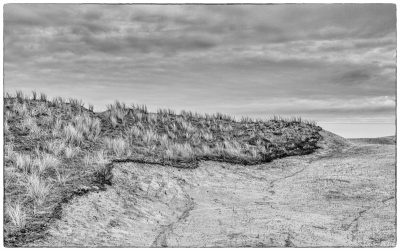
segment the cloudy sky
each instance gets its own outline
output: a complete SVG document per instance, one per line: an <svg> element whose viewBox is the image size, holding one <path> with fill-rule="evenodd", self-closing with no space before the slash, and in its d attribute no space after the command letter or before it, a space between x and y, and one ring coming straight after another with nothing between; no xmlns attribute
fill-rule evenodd
<svg viewBox="0 0 400 251"><path fill-rule="evenodd" d="M128 103L147 104L149 108L167 107L179 111L183 109L211 113L219 111L239 117L244 116L263 118L276 114L287 116L300 116L318 121L321 126L347 137L393 135L395 119L396 61L396 15L395 4L328 4L254 5L151 5L7 4L4 8L4 59L5 91L21 90L28 92L35 89L51 96L75 97L92 104L99 112L116 99Z"/></svg>

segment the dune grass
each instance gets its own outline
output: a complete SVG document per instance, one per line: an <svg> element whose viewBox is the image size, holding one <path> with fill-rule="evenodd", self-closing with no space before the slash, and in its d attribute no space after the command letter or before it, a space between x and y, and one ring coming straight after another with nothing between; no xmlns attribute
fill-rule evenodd
<svg viewBox="0 0 400 251"><path fill-rule="evenodd" d="M74 98L67 99L59 97L49 100L46 94L33 92L31 97L19 91L14 94L6 94L4 101L4 137L6 149L4 159L5 197L7 202L4 222L5 244L9 246L17 246L40 237L34 232L41 231L55 218L63 203L77 194L110 184L112 176L110 165L113 161L138 161L187 168L195 168L201 160L223 161L241 164L258 164L286 156L306 154L313 152L320 137L318 131L322 129L311 121L306 121L300 118L282 118L276 116L266 120L255 120L248 118L237 119L220 113L203 115L187 111L179 113L169 109L160 109L155 113L150 113L145 105L127 105L118 101L108 106L106 112L94 113L92 104L85 108L83 102Z"/></svg>

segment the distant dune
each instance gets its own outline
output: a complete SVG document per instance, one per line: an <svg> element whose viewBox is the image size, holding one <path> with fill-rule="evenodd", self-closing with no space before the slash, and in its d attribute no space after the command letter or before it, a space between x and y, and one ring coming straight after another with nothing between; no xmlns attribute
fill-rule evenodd
<svg viewBox="0 0 400 251"><path fill-rule="evenodd" d="M369 138L352 138L348 139L349 141L357 143L374 144L396 145L396 136L385 136L387 137Z"/></svg>

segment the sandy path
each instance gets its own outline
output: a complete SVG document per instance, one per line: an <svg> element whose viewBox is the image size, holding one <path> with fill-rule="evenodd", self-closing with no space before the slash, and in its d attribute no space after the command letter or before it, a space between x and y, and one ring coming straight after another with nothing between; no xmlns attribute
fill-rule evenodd
<svg viewBox="0 0 400 251"><path fill-rule="evenodd" d="M395 246L395 146L357 143L349 144L331 135L326 134L322 150L313 155L281 159L268 164L248 167L211 162L204 162L196 170L186 170L160 166L130 163L117 165L114 170L114 184L106 191L75 199L72 203L64 208L63 218L50 231L48 239L35 243L40 246L117 246L156 247L160 246L181 247L296 246L300 247L325 246Z"/></svg>

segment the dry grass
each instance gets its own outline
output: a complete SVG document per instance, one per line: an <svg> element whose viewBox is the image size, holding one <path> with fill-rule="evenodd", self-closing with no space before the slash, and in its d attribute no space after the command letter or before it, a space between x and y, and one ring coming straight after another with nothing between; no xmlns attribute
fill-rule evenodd
<svg viewBox="0 0 400 251"><path fill-rule="evenodd" d="M45 102L47 101L47 95L43 93L40 93L40 101Z"/></svg>
<svg viewBox="0 0 400 251"><path fill-rule="evenodd" d="M4 157L5 161L13 161L15 152L14 151L14 147L12 143L7 143L9 144L5 144L4 149Z"/></svg>
<svg viewBox="0 0 400 251"><path fill-rule="evenodd" d="M36 91L32 91L32 100L37 100L37 92Z"/></svg>
<svg viewBox="0 0 400 251"><path fill-rule="evenodd" d="M60 140L52 140L48 142L47 141L46 147L47 151L54 154L55 156L59 156L64 150L66 147L65 142Z"/></svg>
<svg viewBox="0 0 400 251"><path fill-rule="evenodd" d="M13 110L16 114L17 115L21 115L19 116L26 117L28 114L28 109L26 104L25 103L21 104L22 103L18 103L13 106Z"/></svg>
<svg viewBox="0 0 400 251"><path fill-rule="evenodd" d="M14 227L18 229L22 229L25 225L27 216L23 209L23 205L22 207L21 203L18 202L16 203L6 203L5 206L5 211L10 220L10 221Z"/></svg>
<svg viewBox="0 0 400 251"><path fill-rule="evenodd" d="M93 163L95 163L97 165L105 165L111 161L106 157L106 156L104 152L104 151L100 150L102 151L97 151L93 156Z"/></svg>
<svg viewBox="0 0 400 251"><path fill-rule="evenodd" d="M70 159L75 157L79 154L80 150L80 148L78 147L74 147L69 145L64 148L64 154L67 159Z"/></svg>
<svg viewBox="0 0 400 251"><path fill-rule="evenodd" d="M80 115L76 117L75 117L73 122L77 132L81 135L87 139L92 140L94 140L99 136L101 128L99 119L90 117L88 114L83 114L85 115Z"/></svg>
<svg viewBox="0 0 400 251"><path fill-rule="evenodd" d="M82 160L84 164L85 167L89 167L93 162L93 159L91 155L92 154L86 153L83 159Z"/></svg>
<svg viewBox="0 0 400 251"><path fill-rule="evenodd" d="M109 138L105 138L104 140L107 150L111 152L111 154L112 154L118 157L122 157L123 156L127 153L129 144L122 138L117 138L113 139Z"/></svg>
<svg viewBox="0 0 400 251"><path fill-rule="evenodd" d="M48 195L49 195L51 186L37 174L33 172L33 174L27 176L25 185L26 187L28 197L29 197L33 200L34 204L35 205L40 206L45 200Z"/></svg>
<svg viewBox="0 0 400 251"><path fill-rule="evenodd" d="M35 171L38 171L39 174L43 173L45 171L50 168L56 169L60 165L61 161L53 155L47 154L42 153L34 162Z"/></svg>
<svg viewBox="0 0 400 251"><path fill-rule="evenodd" d="M56 177L56 182L61 185L65 185L69 179L70 176L71 175L61 169L57 168L55 169Z"/></svg>
<svg viewBox="0 0 400 251"><path fill-rule="evenodd" d="M193 149L189 143L180 144L174 143L175 144L171 145L173 153L179 157L181 157L186 159L190 159L194 157L194 153Z"/></svg>
<svg viewBox="0 0 400 251"><path fill-rule="evenodd" d="M15 165L18 170L24 173L30 173L32 170L33 160L30 155L25 154L15 153L13 156L13 160Z"/></svg>
<svg viewBox="0 0 400 251"><path fill-rule="evenodd" d="M83 132L71 124L69 124L63 128L63 136L64 136L67 143L72 145L76 145L79 146L82 142L84 138L83 136Z"/></svg>
<svg viewBox="0 0 400 251"><path fill-rule="evenodd" d="M4 120L4 124L3 131L4 129L4 134L8 134L9 132L9 126L7 120Z"/></svg>
<svg viewBox="0 0 400 251"><path fill-rule="evenodd" d="M150 144L155 143L158 139L158 135L151 129L149 129L145 131L142 135L142 139L145 144Z"/></svg>

